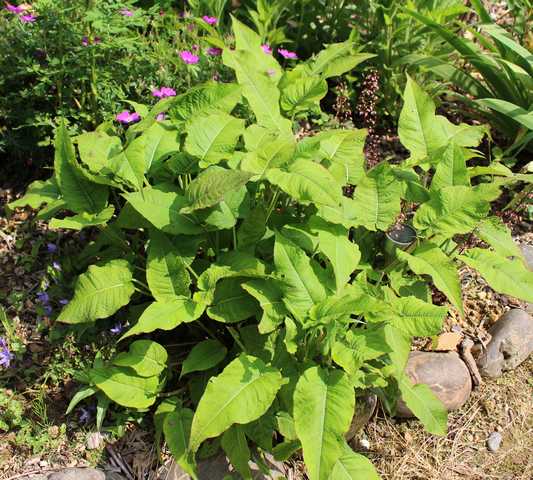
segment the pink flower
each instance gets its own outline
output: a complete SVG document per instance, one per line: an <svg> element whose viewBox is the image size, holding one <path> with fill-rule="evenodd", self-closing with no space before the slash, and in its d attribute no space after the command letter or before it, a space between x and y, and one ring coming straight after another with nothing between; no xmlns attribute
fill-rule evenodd
<svg viewBox="0 0 533 480"><path fill-rule="evenodd" d="M207 24L211 25L215 25L218 21L219 20L215 17L207 16L203 16L202 18Z"/></svg>
<svg viewBox="0 0 533 480"><path fill-rule="evenodd" d="M296 53L285 49L278 49L278 53L282 56L287 59L297 59L298 57Z"/></svg>
<svg viewBox="0 0 533 480"><path fill-rule="evenodd" d="M18 6L12 5L8 3L6 3L5 9L6 9L12 13L18 15L25 11L27 9L26 6L22 5Z"/></svg>
<svg viewBox="0 0 533 480"><path fill-rule="evenodd" d="M164 98L176 96L176 91L173 89L169 87L161 87L160 89L156 89L152 90L152 95L155 97L160 98Z"/></svg>
<svg viewBox="0 0 533 480"><path fill-rule="evenodd" d="M262 44L261 47L264 53L267 54L272 54L272 50L270 46L267 44Z"/></svg>
<svg viewBox="0 0 533 480"><path fill-rule="evenodd" d="M95 36L93 40L93 44L96 45L101 43L101 38L97 36Z"/></svg>
<svg viewBox="0 0 533 480"><path fill-rule="evenodd" d="M124 8L120 10L120 12L121 14L126 17L130 17L134 15L134 14L131 10Z"/></svg>
<svg viewBox="0 0 533 480"><path fill-rule="evenodd" d="M199 59L199 57L198 56L193 54L189 51L182 51L180 54L181 59L187 64L194 64L198 63Z"/></svg>
<svg viewBox="0 0 533 480"><path fill-rule="evenodd" d="M162 112L163 113L159 113L156 117L157 122L158 121L162 121L166 120L166 114Z"/></svg>
<svg viewBox="0 0 533 480"><path fill-rule="evenodd" d="M198 51L199 49L199 45L195 44L192 46L192 50L194 51Z"/></svg>
<svg viewBox="0 0 533 480"><path fill-rule="evenodd" d="M115 117L118 122L123 124L127 124L136 122L140 120L141 119L140 115L136 112L131 113L127 110L124 110Z"/></svg>
<svg viewBox="0 0 533 480"><path fill-rule="evenodd" d="M19 17L22 23L32 23L36 21L37 20L37 16L32 14L27 14L29 15L22 15Z"/></svg>
<svg viewBox="0 0 533 480"><path fill-rule="evenodd" d="M222 49L220 48L215 47L211 47L206 50L207 55L212 56L220 56L222 53Z"/></svg>

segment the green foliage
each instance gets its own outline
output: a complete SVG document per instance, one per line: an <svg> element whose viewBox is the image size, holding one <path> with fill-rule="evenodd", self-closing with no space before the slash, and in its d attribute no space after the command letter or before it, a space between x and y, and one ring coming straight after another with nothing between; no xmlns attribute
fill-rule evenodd
<svg viewBox="0 0 533 480"><path fill-rule="evenodd" d="M86 385L76 400L96 393L104 413L109 402L141 411L158 404L155 419L157 432L163 431L177 462L194 476L197 454L211 440L222 447L242 477L249 477L247 462L265 450L285 459L301 447L311 480L377 477L370 463L347 449L344 435L350 426L356 394L369 389L381 392L392 411L400 395L429 431L443 435L446 429L446 411L427 386L411 385L404 372L413 336L432 336L440 332L448 307L431 304L430 285L442 291L461 314L462 304L458 268L465 263L478 270L494 288L531 301L532 278L516 255L507 230L489 217L491 203L500 195L500 182L483 175L474 187L465 161L478 153L471 149L481 140L485 128L456 125L435 114L435 105L412 79L408 79L400 125L401 137L412 156L400 163L383 162L367 170L362 154L365 131L329 129L307 138L296 135L295 110L283 101L303 92L300 113L321 108L315 95L307 96L304 78L338 73L360 59L350 44L329 46L322 54L287 70L260 49L261 37L235 20L236 50L224 50L224 63L236 72L237 84L215 89L211 83L156 105L140 123L122 132L106 127L107 135L94 135L93 152L112 152L112 159L130 155L135 144L136 174L131 176L120 162L109 161L100 169L96 155L84 160L87 144L75 151L63 127L57 129L55 180L32 186L27 197L14 205L63 203L54 215L61 220L66 214L97 215L112 206L112 216L97 228L109 235L81 261L73 298L56 320L81 328L98 328L106 317L125 315L130 326L120 339L118 354L96 358L84 377ZM407 216L418 237L404 250L384 251L383 236ZM155 113L165 110L169 118L158 124L175 140L157 156L161 138L153 133ZM465 249L460 234L478 233L494 250ZM354 187L353 199L342 194L348 183ZM75 181L85 189L73 189Z"/></svg>

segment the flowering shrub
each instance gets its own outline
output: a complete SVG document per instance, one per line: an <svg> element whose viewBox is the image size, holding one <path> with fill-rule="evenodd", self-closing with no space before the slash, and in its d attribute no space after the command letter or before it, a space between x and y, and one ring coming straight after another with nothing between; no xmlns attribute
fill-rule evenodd
<svg viewBox="0 0 533 480"><path fill-rule="evenodd" d="M161 10L158 5L145 10L131 6L132 2L113 0L35 0L30 6L13 2L0 9L0 50L9 54L1 55L0 102L0 114L1 132L0 149L9 153L9 160L39 158L39 154L48 158L48 152L36 148L38 143L42 146L48 145L58 118L65 118L73 130L78 132L93 128L105 119L111 119L124 108L123 99L146 102L152 89L164 85L181 92L195 82L208 80L216 75L222 78L220 60L212 51L204 52L210 46L202 40L203 30L194 23L194 19L181 18L171 10ZM185 63L177 56L177 52L189 50L194 46L199 50L194 53L196 61ZM194 70L186 63L200 63Z"/></svg>
<svg viewBox="0 0 533 480"><path fill-rule="evenodd" d="M302 138L295 135L292 119L299 113L318 108L327 91L326 79L348 71L369 56L354 53L351 42L330 45L313 58L286 70L261 45L261 37L234 19L235 50L224 48L222 61L235 72L237 83L206 83L183 94L162 99L151 109L135 104L140 121L123 126L107 124L71 139L64 125L56 132L54 174L49 180L31 185L26 196L10 206L47 204L40 218L50 218L50 228L83 229L97 227L101 233L78 257L80 272L71 297L56 321L82 330L121 311L129 312L128 323L114 326L122 352L110 358L97 357L81 378L86 384L73 398L69 409L94 394L103 413L111 401L121 406L144 411L155 406L154 421L159 436L162 431L177 462L195 478L197 452L204 442L220 445L243 478L250 478L248 460L269 452L282 461L301 448L310 479L378 478L369 460L350 449L344 439L353 416L355 403L362 392L375 391L391 412L400 396L431 433L445 434L447 412L426 385L413 385L404 372L413 337L438 335L449 307L432 304L430 287L433 283L463 315L458 265L474 267L498 291L532 301L533 278L505 226L490 214L491 202L499 197L501 185L523 179L511 174L500 180L497 166L467 167L487 129L482 126L455 125L437 114L432 99L408 78L400 121L400 137L411 157L400 164L382 162L367 171L363 155L365 130L333 129ZM398 220L410 217L411 239L402 248L384 249L385 234L394 239ZM465 234L474 234L491 247L465 249ZM352 198L342 195L345 185L355 186Z"/></svg>

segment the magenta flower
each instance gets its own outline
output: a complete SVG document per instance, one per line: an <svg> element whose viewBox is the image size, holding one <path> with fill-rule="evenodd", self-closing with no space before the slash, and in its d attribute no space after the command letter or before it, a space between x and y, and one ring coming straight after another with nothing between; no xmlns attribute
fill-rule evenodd
<svg viewBox="0 0 533 480"><path fill-rule="evenodd" d="M164 98L176 96L176 91L173 89L169 87L161 87L160 89L156 89L152 90L152 95L155 97L160 98Z"/></svg>
<svg viewBox="0 0 533 480"><path fill-rule="evenodd" d="M278 49L278 53L282 56L287 59L297 59L298 57L296 53L285 49Z"/></svg>
<svg viewBox="0 0 533 480"><path fill-rule="evenodd" d="M267 44L262 44L261 47L264 53L267 54L272 54L272 48Z"/></svg>
<svg viewBox="0 0 533 480"><path fill-rule="evenodd" d="M218 21L219 20L215 17L207 16L203 16L202 18L207 24L211 25L215 25Z"/></svg>
<svg viewBox="0 0 533 480"><path fill-rule="evenodd" d="M163 111L162 113L160 113L156 116L156 120L158 121L162 121L166 120L166 115Z"/></svg>
<svg viewBox="0 0 533 480"><path fill-rule="evenodd" d="M22 6L17 6L6 3L5 9L6 9L12 13L18 15L25 11L27 8L26 6L20 5Z"/></svg>
<svg viewBox="0 0 533 480"><path fill-rule="evenodd" d="M140 115L136 112L130 113L129 111L125 110L124 110L115 117L118 122L124 124L128 124L136 122L140 120L141 119Z"/></svg>
<svg viewBox="0 0 533 480"><path fill-rule="evenodd" d="M29 15L22 15L18 18L20 18L21 22L26 23L32 23L36 21L37 17L38 16L31 14L27 14Z"/></svg>
<svg viewBox="0 0 533 480"><path fill-rule="evenodd" d="M134 15L134 14L131 10L124 8L120 10L120 12L121 14L126 17L130 17Z"/></svg>
<svg viewBox="0 0 533 480"><path fill-rule="evenodd" d="M200 58L196 55L195 55L189 51L182 51L180 54L181 59L187 64L194 64L198 63L199 59Z"/></svg>
<svg viewBox="0 0 533 480"><path fill-rule="evenodd" d="M211 47L206 50L207 55L212 56L220 56L222 53L222 49L220 48L215 47Z"/></svg>
<svg viewBox="0 0 533 480"><path fill-rule="evenodd" d="M196 52L197 51L199 51L199 45L195 44L192 46L192 50Z"/></svg>
<svg viewBox="0 0 533 480"><path fill-rule="evenodd" d="M101 43L101 38L97 36L95 36L93 40L93 44L96 45Z"/></svg>

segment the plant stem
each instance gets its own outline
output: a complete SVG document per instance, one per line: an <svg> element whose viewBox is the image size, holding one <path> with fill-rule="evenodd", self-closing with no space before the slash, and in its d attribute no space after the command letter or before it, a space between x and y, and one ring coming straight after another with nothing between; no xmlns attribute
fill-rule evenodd
<svg viewBox="0 0 533 480"><path fill-rule="evenodd" d="M226 328L243 352L246 352L246 349L244 345L241 341L235 328L228 326Z"/></svg>

